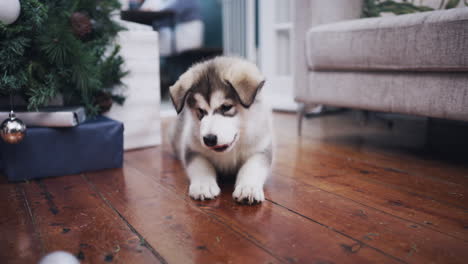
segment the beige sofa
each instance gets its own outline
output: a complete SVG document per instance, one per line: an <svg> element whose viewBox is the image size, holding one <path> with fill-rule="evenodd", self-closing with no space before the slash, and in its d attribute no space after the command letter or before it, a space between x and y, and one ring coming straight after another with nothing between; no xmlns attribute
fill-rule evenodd
<svg viewBox="0 0 468 264"><path fill-rule="evenodd" d="M362 7L362 0L300 0L295 2L294 14L295 24L295 74L294 78L295 100L300 103L299 120L299 129L303 117L305 106L317 104L424 116L468 121L468 8L461 8L389 17L359 19Z"/></svg>

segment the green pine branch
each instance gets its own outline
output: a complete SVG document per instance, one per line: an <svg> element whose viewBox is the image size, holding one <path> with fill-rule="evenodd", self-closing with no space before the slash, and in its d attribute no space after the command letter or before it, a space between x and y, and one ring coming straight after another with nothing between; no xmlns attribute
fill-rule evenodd
<svg viewBox="0 0 468 264"><path fill-rule="evenodd" d="M123 60L119 53L119 47L115 47L113 40L118 32L124 30L111 19L111 14L118 11L120 7L118 0L22 0L20 16L17 21L10 25L0 24L0 95L21 94L28 102L28 107L32 110L48 104L51 98L59 94L63 95L65 103L84 105L90 114L98 113L99 108L95 103L94 97L101 91L116 93L116 102L122 102L120 95L113 91L113 86L121 84L121 79L126 73L122 70ZM86 14L92 21L92 32L83 37L75 36L70 19L74 12L80 12ZM106 50L112 50L111 54L106 57Z"/></svg>

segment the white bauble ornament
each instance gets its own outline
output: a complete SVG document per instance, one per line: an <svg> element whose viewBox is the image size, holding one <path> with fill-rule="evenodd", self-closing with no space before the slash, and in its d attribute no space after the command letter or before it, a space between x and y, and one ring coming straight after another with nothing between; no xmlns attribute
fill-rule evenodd
<svg viewBox="0 0 468 264"><path fill-rule="evenodd" d="M5 24L11 24L16 21L16 20L19 16L20 12L20 4L19 0L1 0L0 3L0 21Z"/></svg>
<svg viewBox="0 0 468 264"><path fill-rule="evenodd" d="M80 264L80 262L71 254L67 252L63 251L56 251L54 252L49 254L42 258L39 264Z"/></svg>

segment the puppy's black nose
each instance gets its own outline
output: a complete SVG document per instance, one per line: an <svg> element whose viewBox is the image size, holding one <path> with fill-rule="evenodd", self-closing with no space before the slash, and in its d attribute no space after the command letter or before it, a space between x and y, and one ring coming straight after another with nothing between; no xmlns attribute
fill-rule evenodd
<svg viewBox="0 0 468 264"><path fill-rule="evenodd" d="M217 136L212 134L209 134L205 136L204 135L203 140L206 146L211 147L216 145L217 143Z"/></svg>

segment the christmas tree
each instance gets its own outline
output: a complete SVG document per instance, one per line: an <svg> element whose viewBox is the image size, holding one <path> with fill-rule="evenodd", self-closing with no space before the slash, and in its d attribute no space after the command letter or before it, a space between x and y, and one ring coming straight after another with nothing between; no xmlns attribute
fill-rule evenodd
<svg viewBox="0 0 468 264"><path fill-rule="evenodd" d="M124 97L113 89L116 85L121 84L121 78L126 74L122 69L123 60L119 53L119 46L113 43L113 39L122 28L111 17L117 14L120 7L118 0L21 0L21 12L19 17L14 23L7 25L0 22L0 96L20 95L27 101L29 110L35 110L39 107L47 105L50 100L58 95L62 96L66 105L81 105L85 106L89 114L94 115L104 111L109 105L109 101L123 103Z"/></svg>

